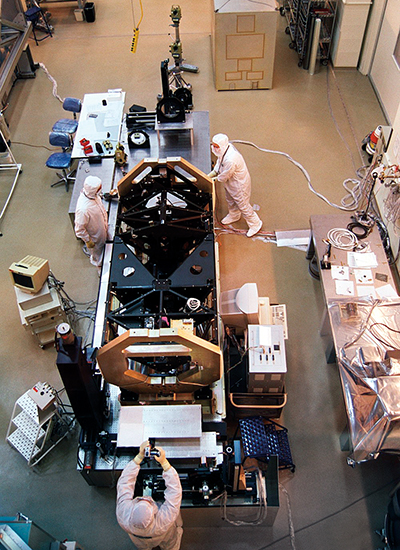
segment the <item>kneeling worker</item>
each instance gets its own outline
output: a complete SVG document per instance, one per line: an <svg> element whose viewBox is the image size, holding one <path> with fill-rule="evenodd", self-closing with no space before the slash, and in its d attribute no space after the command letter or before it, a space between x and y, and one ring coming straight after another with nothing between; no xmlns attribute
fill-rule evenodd
<svg viewBox="0 0 400 550"><path fill-rule="evenodd" d="M124 469L117 483L117 497L116 514L118 523L128 534L138 550L150 550L158 546L163 550L179 550L183 531L180 510L182 495L182 488L177 471L171 466L166 458L164 450L158 447L161 456L153 458L162 465L166 489L164 494L165 500L162 504L158 504L149 496L133 498L137 476L140 469L140 465L145 456L145 450L150 442L146 441L141 444L139 453Z"/></svg>
<svg viewBox="0 0 400 550"><path fill-rule="evenodd" d="M251 186L251 178L247 167L243 157L233 144L229 142L229 138L224 134L218 134L213 137L211 147L212 151L218 158L213 171L208 174L211 177L224 184L226 199L229 211L227 215L220 222L225 225L233 223L240 220L242 214L249 228L247 232L247 237L251 237L258 233L262 226L262 222L250 204Z"/></svg>

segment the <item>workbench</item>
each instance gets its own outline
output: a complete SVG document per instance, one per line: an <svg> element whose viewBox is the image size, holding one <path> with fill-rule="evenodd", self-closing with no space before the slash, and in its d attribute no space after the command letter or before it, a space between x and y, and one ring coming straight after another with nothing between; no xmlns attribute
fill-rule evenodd
<svg viewBox="0 0 400 550"><path fill-rule="evenodd" d="M100 163L89 163L90 156L79 159L76 177L69 207L69 215L73 225L75 214L76 204L85 179L89 175L98 176L102 181L102 193L107 193L117 185L118 181L144 158L162 158L180 156L207 174L211 168L211 153L209 143L209 113L205 111L192 112L193 128L193 138L190 132L174 131L169 129L167 133L161 131L158 137L155 126L145 127L150 141L150 148L128 148L128 131L125 120L121 120L120 141L127 155L127 164L121 167L116 165L112 156L102 156ZM107 209L108 204L104 203Z"/></svg>
<svg viewBox="0 0 400 550"><path fill-rule="evenodd" d="M330 257L326 258L327 245L325 241L328 231L334 228L345 228L352 221L349 214L312 216L310 222L312 235L307 257L317 262L325 308L321 328L321 336L328 336L330 342L327 352L327 362L337 361L348 423L346 429L341 438L342 450L351 452L346 459L350 466L375 458L384 451L400 454L400 403L398 397L400 391L400 301L376 224L366 238L368 249L364 254L373 254L364 267L349 267L350 257L347 251L332 247Z"/></svg>
<svg viewBox="0 0 400 550"><path fill-rule="evenodd" d="M380 298L397 296L395 284L378 229L375 225L371 232L365 240L369 245L371 253L376 256L376 267L357 268L348 268L348 279L343 278L346 276L344 269L342 274L333 272L336 266L348 267L348 256L347 251L332 247L330 259L331 269L318 269L325 306L321 324L321 336L329 336L329 329L331 338L326 353L328 362L334 362L341 347L345 342L340 339L336 331L332 329L332 321L329 317L329 307L331 302L339 301L343 303L347 300L351 302L355 299L365 297ZM310 217L311 236L309 256L314 252L319 266L328 246L324 241L327 236L328 231L334 228L345 228L352 221L351 214L344 213L332 215L315 215ZM342 290L345 294L337 294L338 280L343 281ZM352 296L347 292L353 288ZM339 279L333 277L344 277ZM372 272L367 274L367 270Z"/></svg>
<svg viewBox="0 0 400 550"><path fill-rule="evenodd" d="M125 100L125 93L120 90L109 90L108 92L85 94L82 103L82 108L79 117L79 122L72 151L71 158L84 158L86 155L81 143L82 138L89 141L96 155L95 143L99 143L103 150L102 156L108 156L113 157L115 152L115 147L119 141ZM110 144L110 149L105 148L103 144L107 140Z"/></svg>

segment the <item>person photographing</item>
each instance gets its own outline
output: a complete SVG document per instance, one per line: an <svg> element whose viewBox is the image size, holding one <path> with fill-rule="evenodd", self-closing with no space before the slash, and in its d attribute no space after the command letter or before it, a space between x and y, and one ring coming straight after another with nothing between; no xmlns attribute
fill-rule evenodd
<svg viewBox="0 0 400 550"><path fill-rule="evenodd" d="M165 482L164 503L156 503L151 496L134 497L135 486L141 463L145 457L147 447L150 447L149 441L144 441L141 445L138 455L124 468L117 484L117 495L116 514L117 520L122 529L127 532L130 538L138 550L151 550L158 545L163 550L179 550L183 532L180 511L182 496L182 489L178 473L171 465L166 458L165 451L158 446L159 456L155 455L152 457L159 463L163 470L162 476Z"/></svg>

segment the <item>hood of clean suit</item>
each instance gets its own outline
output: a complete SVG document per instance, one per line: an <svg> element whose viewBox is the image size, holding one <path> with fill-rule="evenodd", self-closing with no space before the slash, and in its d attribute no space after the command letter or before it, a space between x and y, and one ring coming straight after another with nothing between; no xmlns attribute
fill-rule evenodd
<svg viewBox="0 0 400 550"><path fill-rule="evenodd" d="M154 520L155 515L159 509L151 497L149 499L145 498L135 498L133 501L133 505L130 516L130 527L137 529L146 529L150 527Z"/></svg>
<svg viewBox="0 0 400 550"><path fill-rule="evenodd" d="M219 133L221 134L216 134L212 139L212 143L219 145L219 150L212 146L212 149L214 153L217 157L221 157L225 152L229 145L229 139L227 135L223 134Z"/></svg>
<svg viewBox="0 0 400 550"><path fill-rule="evenodd" d="M87 176L84 182L83 188L85 195L89 198L94 199L100 190L101 188L102 182L100 178L96 176Z"/></svg>

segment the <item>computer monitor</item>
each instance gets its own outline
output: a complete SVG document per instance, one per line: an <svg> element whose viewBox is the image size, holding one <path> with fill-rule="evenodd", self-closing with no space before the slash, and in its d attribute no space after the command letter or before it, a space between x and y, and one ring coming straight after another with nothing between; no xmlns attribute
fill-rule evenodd
<svg viewBox="0 0 400 550"><path fill-rule="evenodd" d="M47 279L49 274L49 264L48 260L28 255L18 262L14 262L9 268L10 273L14 286L15 286L24 291L34 294L40 291Z"/></svg>
<svg viewBox="0 0 400 550"><path fill-rule="evenodd" d="M224 323L233 326L244 328L249 324L259 324L259 297L256 283L245 283L242 287L227 291L223 291L220 296L220 313Z"/></svg>

